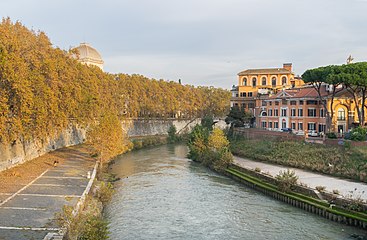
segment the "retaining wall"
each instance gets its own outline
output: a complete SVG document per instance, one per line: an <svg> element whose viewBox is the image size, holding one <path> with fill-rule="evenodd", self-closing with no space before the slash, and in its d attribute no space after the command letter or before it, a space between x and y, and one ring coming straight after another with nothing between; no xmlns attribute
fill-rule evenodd
<svg viewBox="0 0 367 240"><path fill-rule="evenodd" d="M22 141L21 139L17 139L14 143L8 144L0 144L0 171L4 170L13 166L38 157L48 152L61 148L80 144L84 142L86 138L86 128L81 127L76 124L73 124L56 136L50 137L45 140L34 139L33 141ZM201 119L200 118L192 120L184 120L170 119L166 120L158 119L129 119L122 121L122 128L129 137L158 135L165 135L172 124L175 126L178 132L182 133L190 131L196 124L200 123ZM220 121L215 125L221 128L225 128L227 126L224 121Z"/></svg>
<svg viewBox="0 0 367 240"><path fill-rule="evenodd" d="M329 204L320 202L320 204L317 204L302 198L295 195L285 193L269 188L264 187L237 174L226 171L225 174L235 180L242 183L247 186L256 190L264 194L286 203L304 210L318 215L333 221L353 226L364 229L367 229L367 220L364 218L352 216L352 214L344 213L344 214L337 211L336 208L331 205L327 206ZM245 174L246 175L250 170L237 166L236 170ZM256 175L259 173L254 173L252 174ZM305 191L308 192L307 188Z"/></svg>

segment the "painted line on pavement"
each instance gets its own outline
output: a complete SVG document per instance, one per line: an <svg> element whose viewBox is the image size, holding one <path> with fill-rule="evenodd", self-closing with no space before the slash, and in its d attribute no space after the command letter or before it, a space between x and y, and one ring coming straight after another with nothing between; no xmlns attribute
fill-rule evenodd
<svg viewBox="0 0 367 240"><path fill-rule="evenodd" d="M80 187L84 188L88 185L71 185L55 184L38 184L34 183L33 186L43 186L58 187Z"/></svg>
<svg viewBox="0 0 367 240"><path fill-rule="evenodd" d="M0 226L0 229L7 230L24 230L41 231L58 231L61 229L59 228L51 228L35 227L14 227Z"/></svg>
<svg viewBox="0 0 367 240"><path fill-rule="evenodd" d="M44 208L33 208L17 207L0 207L0 209L4 209L19 210L24 210L39 211L45 211L48 209Z"/></svg>
<svg viewBox="0 0 367 240"><path fill-rule="evenodd" d="M31 185L37 180L43 176L48 170L48 169L46 170L40 175L32 181L25 186L9 197L2 202L0 203L0 207L13 198L21 192Z"/></svg>
<svg viewBox="0 0 367 240"><path fill-rule="evenodd" d="M35 196L50 197L60 197L64 198L69 197L74 197L78 198L82 196L80 195L55 195L39 194L17 194L20 196Z"/></svg>
<svg viewBox="0 0 367 240"><path fill-rule="evenodd" d="M0 193L0 195L12 195L14 193Z"/></svg>
<svg viewBox="0 0 367 240"><path fill-rule="evenodd" d="M67 177L53 176L43 176L43 178L47 178L58 179L88 179L85 177Z"/></svg>

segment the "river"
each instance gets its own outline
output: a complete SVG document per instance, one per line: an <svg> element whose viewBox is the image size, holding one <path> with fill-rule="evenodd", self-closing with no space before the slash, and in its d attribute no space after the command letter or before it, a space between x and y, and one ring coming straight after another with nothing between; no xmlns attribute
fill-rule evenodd
<svg viewBox="0 0 367 240"><path fill-rule="evenodd" d="M274 239L333 239L353 239L352 234L364 235L362 230L335 223L275 200L240 184L224 176L215 173L200 165L186 158L187 148L183 145L169 145L131 152L118 157L110 170L122 179L115 184L116 192L111 202L106 209L106 216L110 223L111 239L208 239L249 239L253 240Z"/></svg>

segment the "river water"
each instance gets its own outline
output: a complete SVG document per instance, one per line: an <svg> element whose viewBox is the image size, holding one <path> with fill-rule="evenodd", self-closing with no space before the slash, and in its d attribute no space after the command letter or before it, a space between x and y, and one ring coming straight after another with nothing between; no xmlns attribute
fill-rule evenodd
<svg viewBox="0 0 367 240"><path fill-rule="evenodd" d="M219 175L186 158L187 148L183 145L169 145L154 148L136 151L118 157L110 170L122 179L116 183L116 192L110 204L106 209L106 215L110 223L111 239L221 239L249 239L254 240L261 239L353 239L352 234L364 235L366 233L358 229L335 223L275 200L240 184L224 176Z"/></svg>

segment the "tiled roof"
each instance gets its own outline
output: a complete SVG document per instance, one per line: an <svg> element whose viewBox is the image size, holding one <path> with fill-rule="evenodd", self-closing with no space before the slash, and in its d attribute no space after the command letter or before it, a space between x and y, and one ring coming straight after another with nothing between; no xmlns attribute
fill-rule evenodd
<svg viewBox="0 0 367 240"><path fill-rule="evenodd" d="M268 98L270 99L289 98L309 98L314 99L319 97L317 90L313 87L312 86L308 86L308 87L299 88L291 89L286 89ZM324 90L326 89L323 87L321 92L321 96L326 96L330 94Z"/></svg>
<svg viewBox="0 0 367 240"><path fill-rule="evenodd" d="M241 76L255 74L288 74L292 73L292 72L286 69L282 68L269 68L267 69L248 69L243 71L239 73L238 72L238 76Z"/></svg>

